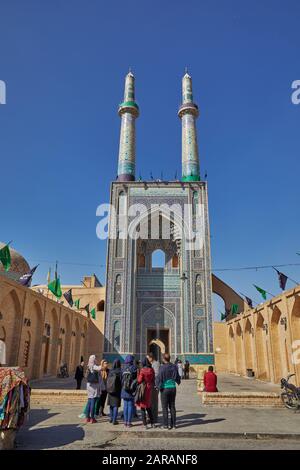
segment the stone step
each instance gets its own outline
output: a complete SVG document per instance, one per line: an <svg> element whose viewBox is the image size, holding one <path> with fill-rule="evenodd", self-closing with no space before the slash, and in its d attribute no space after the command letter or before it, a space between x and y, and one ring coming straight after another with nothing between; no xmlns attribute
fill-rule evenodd
<svg viewBox="0 0 300 470"><path fill-rule="evenodd" d="M85 403L87 400L87 392L84 390L75 390L53 389L31 389L31 404L62 404L67 405Z"/></svg>
<svg viewBox="0 0 300 470"><path fill-rule="evenodd" d="M261 407L282 408L284 407L280 395L276 393L264 392L223 392L213 393L203 392L199 392L203 406L228 407L232 407L257 408Z"/></svg>

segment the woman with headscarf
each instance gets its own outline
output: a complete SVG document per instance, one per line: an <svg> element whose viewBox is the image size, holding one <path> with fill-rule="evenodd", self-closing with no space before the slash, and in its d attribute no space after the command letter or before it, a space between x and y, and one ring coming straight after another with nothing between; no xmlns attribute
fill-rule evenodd
<svg viewBox="0 0 300 470"><path fill-rule="evenodd" d="M122 370L122 388L121 397L123 400L124 407L123 411L124 417L124 423L125 427L132 427L132 420L134 412L134 383L136 383L137 375L137 368L134 364L134 356L128 355L125 359L124 366Z"/></svg>
<svg viewBox="0 0 300 470"><path fill-rule="evenodd" d="M107 360L103 359L100 364L101 368L101 370L99 374L99 380L100 396L101 397L97 398L95 411L95 415L98 416L106 416L105 411L104 413L105 404L107 396L107 388L106 390L108 374L109 373L108 364Z"/></svg>
<svg viewBox="0 0 300 470"><path fill-rule="evenodd" d="M110 407L110 421L113 425L117 425L118 408L120 407L121 403L121 375L122 377L121 364L120 359L116 359L113 363L112 369L110 369L108 375L106 385L106 390L108 394L108 404Z"/></svg>
<svg viewBox="0 0 300 470"><path fill-rule="evenodd" d="M101 366L96 365L96 355L91 355L88 362L87 369L87 387L88 401L86 411L86 423L96 423L95 416L95 404L96 398L100 396L99 379L99 371L101 370Z"/></svg>
<svg viewBox="0 0 300 470"><path fill-rule="evenodd" d="M152 411L151 406L152 406L151 399L152 394L155 382L155 373L150 362L146 356L142 364L143 368L139 371L137 381L138 379L138 384L145 383L145 389L143 398L141 401L137 401L136 404L141 410L142 418L144 427L148 430L147 425L146 410L150 421L150 426L153 427L154 423Z"/></svg>

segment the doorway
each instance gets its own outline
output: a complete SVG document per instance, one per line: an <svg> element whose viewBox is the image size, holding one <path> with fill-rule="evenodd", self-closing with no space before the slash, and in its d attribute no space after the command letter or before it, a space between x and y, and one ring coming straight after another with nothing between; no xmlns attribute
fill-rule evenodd
<svg viewBox="0 0 300 470"><path fill-rule="evenodd" d="M169 345L169 329L159 329L147 329L147 350L153 353L155 359L161 362L163 353L169 353L170 348Z"/></svg>

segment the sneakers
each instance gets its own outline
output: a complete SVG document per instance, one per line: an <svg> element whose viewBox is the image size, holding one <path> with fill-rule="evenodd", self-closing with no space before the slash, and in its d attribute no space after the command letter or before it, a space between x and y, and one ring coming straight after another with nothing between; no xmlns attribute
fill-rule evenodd
<svg viewBox="0 0 300 470"><path fill-rule="evenodd" d="M80 413L82 414L78 415L78 419L79 418L83 419L87 417L86 416L84 413Z"/></svg>
<svg viewBox="0 0 300 470"><path fill-rule="evenodd" d="M90 420L91 424L93 424L97 423L97 420L94 418Z"/></svg>
<svg viewBox="0 0 300 470"><path fill-rule="evenodd" d="M91 419L90 418L86 418L86 423L90 423L91 421Z"/></svg>

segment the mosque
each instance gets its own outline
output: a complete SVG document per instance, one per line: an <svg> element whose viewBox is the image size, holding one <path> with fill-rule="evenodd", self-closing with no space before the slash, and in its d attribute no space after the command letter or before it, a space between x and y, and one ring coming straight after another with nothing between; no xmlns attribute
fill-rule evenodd
<svg viewBox="0 0 300 470"><path fill-rule="evenodd" d="M110 200L115 209L115 216L111 213L109 226L110 234L107 249L106 287L102 286L95 275L86 276L82 284L61 286L64 292L72 288L73 296L82 298L81 306L88 304L96 310L96 319L91 318L84 309L71 308L65 300L56 301L45 286L23 287L17 280L31 269L23 256L11 249L12 262L11 269L6 273L0 265L0 364L22 366L30 379L56 374L60 362L66 362L71 373L82 357L86 359L91 352L111 361L117 356L122 358L130 352L139 358L151 351L159 358L162 353L169 352L171 356L189 360L194 370L214 363L216 370L244 375L252 374L258 379L278 383L281 377L291 373L296 375L295 383L300 383L300 285L253 308L249 308L240 295L224 282L211 273L210 239L207 182L201 178L196 125L199 109L193 98L192 79L186 72L182 80L182 102L178 111L182 129L182 175L180 180L163 180L136 181L135 121L139 115L139 107L135 99L135 78L130 71L125 78L124 98L118 109L121 123L118 170L118 176L111 186ZM233 304L238 305L238 316L228 315L225 322L213 322L212 299L213 292L223 298L227 312Z"/></svg>

